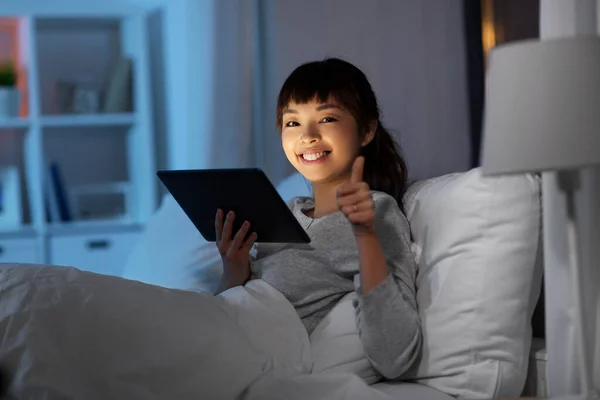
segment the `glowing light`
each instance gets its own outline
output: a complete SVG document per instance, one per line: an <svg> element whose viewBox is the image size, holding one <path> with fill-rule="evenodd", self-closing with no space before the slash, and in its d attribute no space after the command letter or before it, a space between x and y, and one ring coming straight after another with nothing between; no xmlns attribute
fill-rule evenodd
<svg viewBox="0 0 600 400"><path fill-rule="evenodd" d="M496 44L496 29L494 20L493 5L493 0L481 0L482 32L482 45L484 53L484 56L486 60L489 52Z"/></svg>

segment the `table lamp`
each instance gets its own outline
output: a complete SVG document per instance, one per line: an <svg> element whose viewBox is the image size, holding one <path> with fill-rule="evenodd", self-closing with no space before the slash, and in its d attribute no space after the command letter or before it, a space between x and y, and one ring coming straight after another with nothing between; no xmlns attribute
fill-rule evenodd
<svg viewBox="0 0 600 400"><path fill-rule="evenodd" d="M576 211L574 197L579 185L579 170L587 166L600 165L600 37L576 37L546 40L527 40L499 46L490 53L486 82L486 87L482 157L482 175L498 175L531 172L555 171L559 190L565 196L566 204L569 271L573 285L570 292L576 312L575 319L576 357L581 394L575 397L579 399L597 399L599 394L594 391L588 350L583 329L583 296L581 288Z"/></svg>

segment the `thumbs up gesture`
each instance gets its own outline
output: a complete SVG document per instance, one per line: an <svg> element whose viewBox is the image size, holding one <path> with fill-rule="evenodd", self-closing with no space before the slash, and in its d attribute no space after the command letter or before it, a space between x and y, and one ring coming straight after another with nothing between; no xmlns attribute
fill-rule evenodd
<svg viewBox="0 0 600 400"><path fill-rule="evenodd" d="M365 161L363 156L359 156L355 161L352 168L351 180L338 188L337 197L337 203L339 208L353 225L354 229L355 235L375 233L374 225L375 215L374 205L368 184L363 181L363 174Z"/></svg>

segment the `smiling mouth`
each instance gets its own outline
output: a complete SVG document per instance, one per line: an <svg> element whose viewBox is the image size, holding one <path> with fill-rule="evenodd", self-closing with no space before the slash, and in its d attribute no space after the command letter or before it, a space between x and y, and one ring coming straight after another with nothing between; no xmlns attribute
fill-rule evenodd
<svg viewBox="0 0 600 400"><path fill-rule="evenodd" d="M332 152L328 151L322 151L324 152L312 153L307 153L300 155L304 160L309 161L315 161L324 157L330 153Z"/></svg>
<svg viewBox="0 0 600 400"><path fill-rule="evenodd" d="M320 152L312 152L308 153L300 154L298 156L301 162L306 165L317 164L322 162L327 159L328 155L332 152L330 151L322 151Z"/></svg>

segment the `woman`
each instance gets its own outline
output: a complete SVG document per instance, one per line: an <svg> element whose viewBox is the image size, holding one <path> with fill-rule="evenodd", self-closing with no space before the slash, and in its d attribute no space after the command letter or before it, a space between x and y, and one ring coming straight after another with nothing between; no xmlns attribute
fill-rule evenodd
<svg viewBox="0 0 600 400"><path fill-rule="evenodd" d="M355 66L342 60L333 58L301 65L286 80L280 92L277 107L277 126L281 133L282 147L290 163L312 183L314 198L301 197L292 200L291 209L310 237L310 245L278 245L262 243L256 244L256 256L248 256L257 238L254 232L244 241L251 228L247 220L238 233L231 232L235 213L218 210L216 218L217 245L223 258L224 269L219 292L246 282L251 275L264 280L280 291L296 309L309 334L342 297L355 290L357 294L355 305L358 331L366 353L374 368L388 379L398 378L413 364L419 353L421 345L420 323L415 296L415 281L416 269L410 247L410 228L403 211L402 201L407 181L406 165L390 134L381 123L376 97L365 75Z"/></svg>

